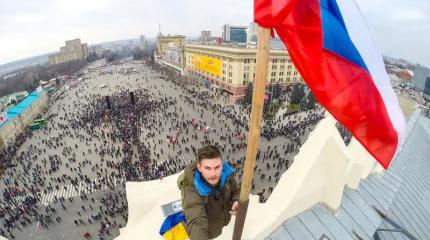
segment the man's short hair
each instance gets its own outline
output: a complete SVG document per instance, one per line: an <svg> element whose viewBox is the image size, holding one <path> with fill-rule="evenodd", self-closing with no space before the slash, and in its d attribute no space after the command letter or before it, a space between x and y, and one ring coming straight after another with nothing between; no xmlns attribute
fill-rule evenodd
<svg viewBox="0 0 430 240"><path fill-rule="evenodd" d="M221 158L221 153L218 148L212 145L206 145L198 150L197 154L197 158L198 162L201 162L201 160L206 159L211 159L219 157Z"/></svg>

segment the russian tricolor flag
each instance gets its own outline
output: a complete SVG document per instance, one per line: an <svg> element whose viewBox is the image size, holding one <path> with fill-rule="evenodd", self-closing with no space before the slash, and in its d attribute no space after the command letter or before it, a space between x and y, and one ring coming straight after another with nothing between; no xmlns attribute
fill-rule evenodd
<svg viewBox="0 0 430 240"><path fill-rule="evenodd" d="M356 3L352 0L254 0L254 21L263 27L274 29L286 46L294 64L320 103L341 123L350 130L353 135L384 168L388 167L396 151L403 140L405 129L405 120L385 69L382 57L378 50L368 27Z"/></svg>

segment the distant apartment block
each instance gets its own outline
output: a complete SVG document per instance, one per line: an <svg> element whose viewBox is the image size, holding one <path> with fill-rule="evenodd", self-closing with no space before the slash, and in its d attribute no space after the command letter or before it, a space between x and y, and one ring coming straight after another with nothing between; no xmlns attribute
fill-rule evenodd
<svg viewBox="0 0 430 240"><path fill-rule="evenodd" d="M201 33L201 37L206 38L210 38L211 36L211 31L207 30L202 30Z"/></svg>
<svg viewBox="0 0 430 240"><path fill-rule="evenodd" d="M252 22L251 22L247 30L247 43L256 43L258 38L258 25L256 23Z"/></svg>
<svg viewBox="0 0 430 240"><path fill-rule="evenodd" d="M100 46L90 46L92 47L88 47L88 51L89 55L93 55L102 56L104 51L104 48Z"/></svg>
<svg viewBox="0 0 430 240"><path fill-rule="evenodd" d="M415 68L414 74L412 80L412 82L415 88L416 89L421 92L424 90L427 78L428 77L430 76L430 69L420 65L417 65Z"/></svg>
<svg viewBox="0 0 430 240"><path fill-rule="evenodd" d="M208 42L215 41L216 39L216 37L212 37L211 32L212 31L206 30L202 30L199 39L202 42Z"/></svg>
<svg viewBox="0 0 430 240"><path fill-rule="evenodd" d="M141 47L139 48L143 50L148 49L150 44L149 44L148 40L147 40L145 35L141 35L140 38L140 40L138 46Z"/></svg>
<svg viewBox="0 0 430 240"><path fill-rule="evenodd" d="M223 29L222 37L224 42L231 43L229 42L242 43L246 43L247 41L247 35L246 31L247 27L245 26L232 26L227 24L222 27Z"/></svg>
<svg viewBox="0 0 430 240"><path fill-rule="evenodd" d="M87 58L89 54L87 43L81 43L81 39L75 39L71 40L65 41L65 46L60 47L60 52L49 56L49 64L59 64L77 60L83 60Z"/></svg>
<svg viewBox="0 0 430 240"><path fill-rule="evenodd" d="M430 77L429 75L426 79L425 87L424 88L423 92L423 96L426 101L430 101Z"/></svg>

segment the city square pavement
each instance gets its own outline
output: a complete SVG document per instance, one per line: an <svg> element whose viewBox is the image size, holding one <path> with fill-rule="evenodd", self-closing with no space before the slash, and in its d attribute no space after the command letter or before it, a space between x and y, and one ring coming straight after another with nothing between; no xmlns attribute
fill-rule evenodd
<svg viewBox="0 0 430 240"><path fill-rule="evenodd" d="M125 226L127 219L127 203L125 195L125 181L143 181L159 178L181 171L185 165L195 160L195 154L198 148L206 144L216 144L221 150L223 160L229 162L237 171L236 179L241 180L246 147L249 110L238 104L229 103L226 96L215 90L206 88L194 81L180 76L161 66L147 64L141 61L128 60L118 64L108 64L98 61L87 66L77 82L59 90L56 97L50 99L49 105L42 117L48 119L48 125L43 129L32 132L13 157L16 166L8 169L2 177L0 188L2 195L0 206L13 213L22 211L22 202L32 195L37 201L31 204L35 210L26 211L28 219L9 215L2 219L0 227L9 239L8 229L16 239L83 239L87 231L93 239L112 239L119 234L119 228ZM252 192L261 196L261 201L266 201L281 175L291 164L294 156L316 124L324 115L324 109L318 108L289 116L281 110L273 121L262 123L262 134ZM129 97L130 92L134 93L136 104L132 104ZM105 96L109 96L112 109L107 108ZM12 197L4 198L6 189L12 193Z"/></svg>

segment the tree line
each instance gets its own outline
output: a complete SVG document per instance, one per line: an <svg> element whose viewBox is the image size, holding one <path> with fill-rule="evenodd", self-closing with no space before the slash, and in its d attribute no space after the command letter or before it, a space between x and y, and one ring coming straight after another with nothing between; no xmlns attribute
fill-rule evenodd
<svg viewBox="0 0 430 240"><path fill-rule="evenodd" d="M45 81L53 78L58 76L67 75L72 75L82 69L86 64L88 60L77 60L71 62L54 65L45 64L32 66L10 73L12 76L6 79L5 80L3 76L0 80L0 96L2 96L21 91L26 91L30 92L39 86L39 82L42 80Z"/></svg>

